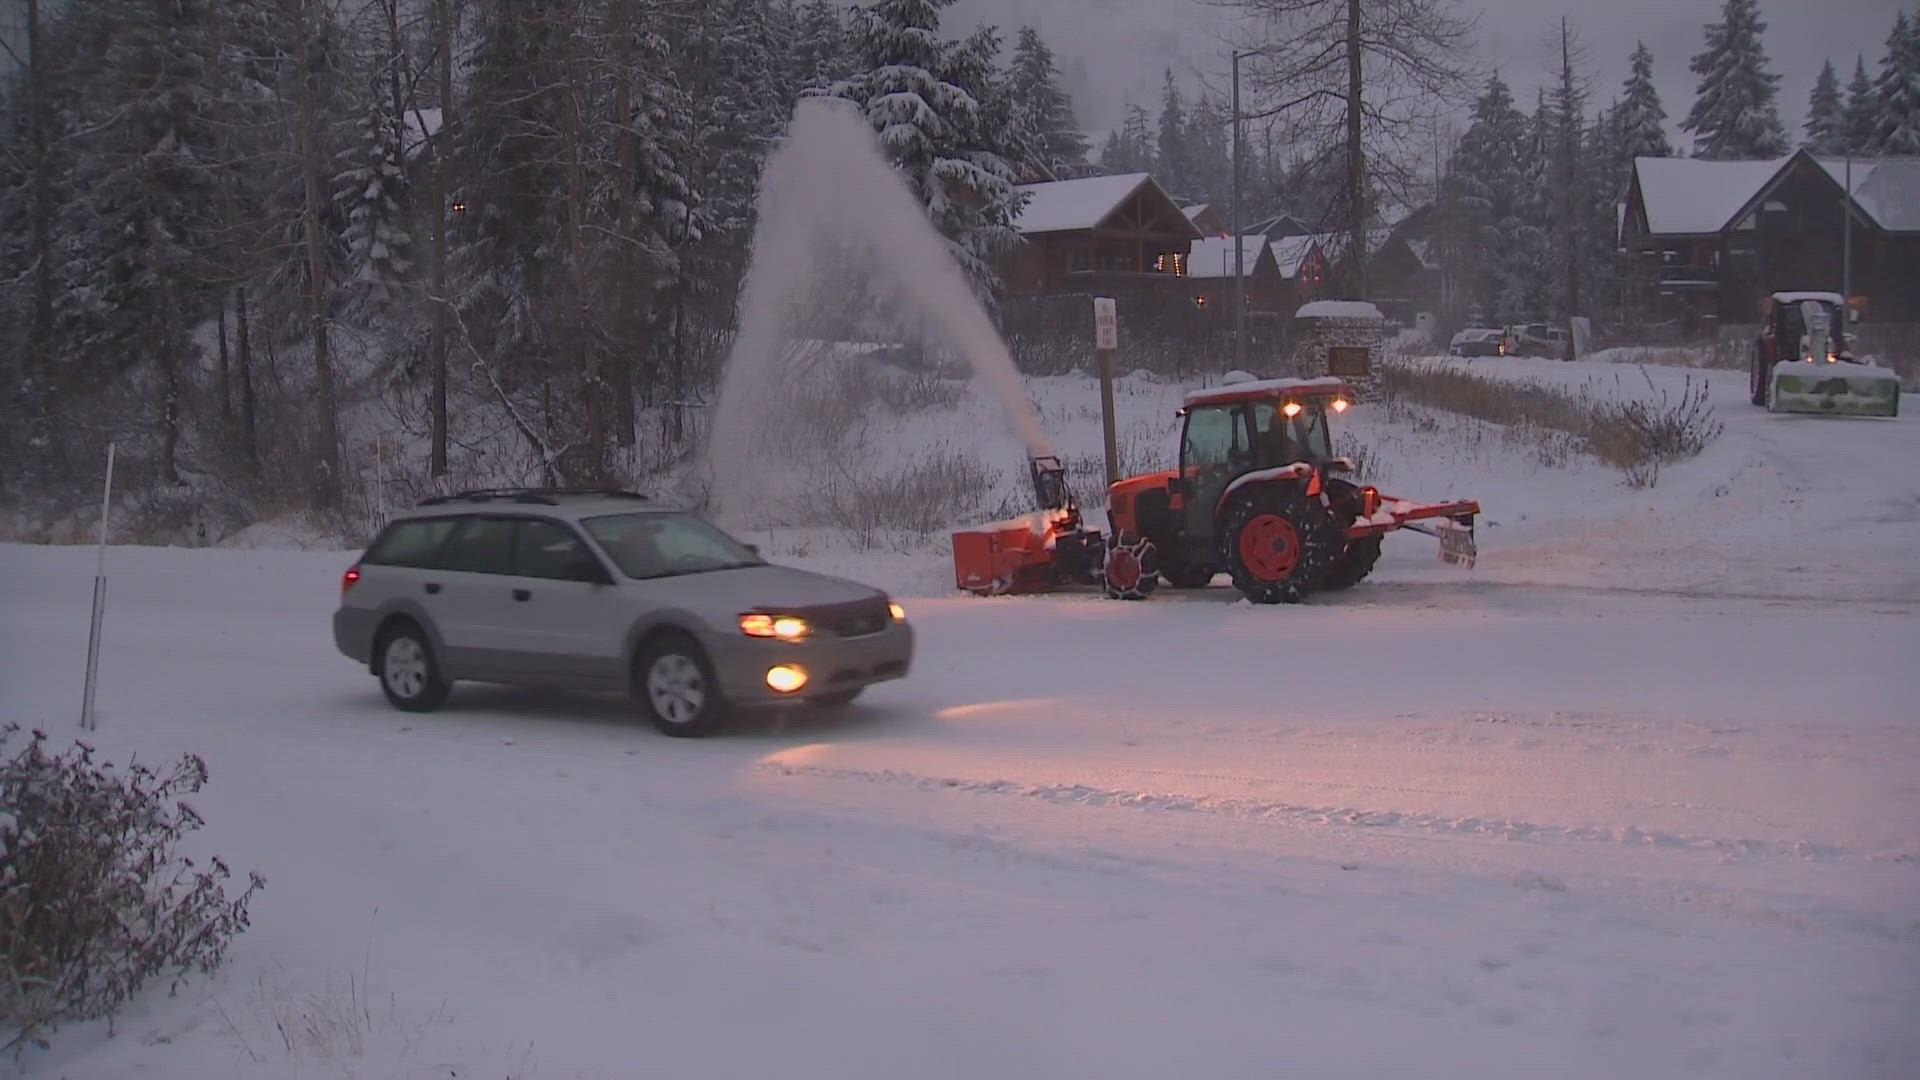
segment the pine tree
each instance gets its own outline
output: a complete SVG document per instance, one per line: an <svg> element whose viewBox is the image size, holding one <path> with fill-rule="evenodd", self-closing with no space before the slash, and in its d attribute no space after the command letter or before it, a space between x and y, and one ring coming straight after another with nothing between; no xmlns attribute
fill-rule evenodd
<svg viewBox="0 0 1920 1080"><path fill-rule="evenodd" d="M1203 94L1189 115L1186 131L1186 144L1191 191L1188 198L1224 208L1230 200L1232 183L1230 111L1225 103L1212 94ZM1243 176L1243 183L1250 187L1253 176ZM1246 201L1250 192L1243 190L1242 197Z"/></svg>
<svg viewBox="0 0 1920 1080"><path fill-rule="evenodd" d="M1837 154L1846 148L1846 117L1838 77L1829 59L1824 64L1810 95L1807 117L1804 127L1806 144L1809 150L1818 154Z"/></svg>
<svg viewBox="0 0 1920 1080"><path fill-rule="evenodd" d="M1863 57L1857 56L1855 72L1848 85L1844 114L1846 149L1857 154L1866 153L1872 145L1878 114L1878 96L1874 85L1865 68Z"/></svg>
<svg viewBox="0 0 1920 1080"><path fill-rule="evenodd" d="M982 45L946 43L939 38L939 14L953 0L878 0L854 10L854 36L862 71L833 85L831 94L856 102L877 133L884 151L906 177L957 258L984 292L997 287L996 257L1018 239L1011 223L1022 198L1015 188L1013 167L998 153L1007 133L990 131L980 95L966 84L978 81Z"/></svg>
<svg viewBox="0 0 1920 1080"><path fill-rule="evenodd" d="M1021 124L1032 133L1037 142L1037 158L1023 171L1022 180L1066 179L1084 172L1089 144L1078 128L1071 99L1060 86L1055 57L1037 31L1030 26L1021 28L1008 75L1008 94L1019 111Z"/></svg>
<svg viewBox="0 0 1920 1080"><path fill-rule="evenodd" d="M1721 22L1705 27L1706 49L1693 57L1689 69L1700 78L1698 96L1682 128L1695 136L1694 157L1714 159L1766 158L1784 153L1789 143L1775 104L1779 77L1768 72L1763 37L1767 25L1760 17L1756 0L1724 0Z"/></svg>
<svg viewBox="0 0 1920 1080"><path fill-rule="evenodd" d="M832 0L810 0L796 11L793 21L797 28L794 40L794 57L797 89L824 88L855 74L854 47L843 7Z"/></svg>
<svg viewBox="0 0 1920 1080"><path fill-rule="evenodd" d="M345 278L358 303L377 309L397 299L414 266L414 243L404 216L409 200L403 157L402 118L393 113L393 101L384 93L383 78L376 79L356 126L353 142L337 156L342 169L333 178L333 199L345 221Z"/></svg>
<svg viewBox="0 0 1920 1080"><path fill-rule="evenodd" d="M1120 134L1121 141L1125 149L1128 166L1123 172L1151 171L1155 166L1157 152L1147 112L1144 107L1129 102L1126 108L1123 124Z"/></svg>
<svg viewBox="0 0 1920 1080"><path fill-rule="evenodd" d="M1470 123L1452 159L1441 193L1448 229L1443 249L1449 261L1449 268L1468 306L1477 309L1483 319L1496 310L1504 275L1499 271L1515 243L1519 196L1524 180L1520 155L1526 138L1526 121L1513 102L1509 89L1497 72L1489 77L1485 91L1474 103Z"/></svg>
<svg viewBox="0 0 1920 1080"><path fill-rule="evenodd" d="M1182 95L1170 68L1165 71L1162 105L1158 123L1157 153L1154 170L1160 183L1179 199L1191 198L1191 169L1186 142L1187 119Z"/></svg>
<svg viewBox="0 0 1920 1080"><path fill-rule="evenodd" d="M1643 43L1639 43L1631 58L1631 73L1624 83L1624 96L1609 112L1616 152L1630 166L1635 157L1669 157L1673 151L1664 126L1666 116L1652 78L1653 55Z"/></svg>
<svg viewBox="0 0 1920 1080"><path fill-rule="evenodd" d="M1920 22L1910 22L1906 12L1899 12L1890 35L1875 88L1877 100L1877 116L1869 148L1870 152L1883 155L1920 155Z"/></svg>

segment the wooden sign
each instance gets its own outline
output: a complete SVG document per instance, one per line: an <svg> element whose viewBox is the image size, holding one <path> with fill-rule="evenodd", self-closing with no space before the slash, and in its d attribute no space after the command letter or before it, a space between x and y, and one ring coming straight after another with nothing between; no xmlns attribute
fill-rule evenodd
<svg viewBox="0 0 1920 1080"><path fill-rule="evenodd" d="M1328 346L1328 374L1345 378L1364 377L1371 374L1370 349L1364 346Z"/></svg>

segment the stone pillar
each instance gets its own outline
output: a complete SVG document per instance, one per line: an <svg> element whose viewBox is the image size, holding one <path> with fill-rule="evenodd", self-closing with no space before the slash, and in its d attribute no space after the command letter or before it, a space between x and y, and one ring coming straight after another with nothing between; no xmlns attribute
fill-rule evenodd
<svg viewBox="0 0 1920 1080"><path fill-rule="evenodd" d="M1294 318L1295 353L1292 365L1301 378L1335 375L1345 379L1353 388L1356 398L1364 401L1377 393L1377 370L1386 340L1385 318L1369 303L1345 301L1314 301L1299 309Z"/></svg>

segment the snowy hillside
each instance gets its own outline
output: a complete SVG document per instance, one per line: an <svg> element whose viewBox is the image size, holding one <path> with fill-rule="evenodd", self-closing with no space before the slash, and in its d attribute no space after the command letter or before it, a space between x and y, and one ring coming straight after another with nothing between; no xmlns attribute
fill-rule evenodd
<svg viewBox="0 0 1920 1080"><path fill-rule="evenodd" d="M1550 466L1470 424L1391 429L1360 407L1350 429L1374 445L1389 491L1484 501L1481 568L1443 568L1425 537L1394 537L1379 576L1348 595L1293 607L1249 607L1227 588L1121 605L1086 595L981 600L953 595L941 543L856 551L820 536L785 538L795 561L858 575L901 593L921 634L916 671L844 714L746 723L732 736L693 744L656 738L621 700L462 685L446 711L422 718L390 712L369 677L333 652L327 624L348 554L262 550L115 550L97 743L115 760L197 751L211 764L205 844L269 882L226 971L171 998L149 993L115 1027L71 1028L26 1076L731 1077L1231 1076L1908 1077L1920 1069L1920 788L1912 646L1920 620L1920 572L1904 539L1920 521L1920 420L1822 422L1743 407L1738 373L1707 372L1728 431L1707 453L1640 491L1597 465ZM93 559L86 549L0 547L0 678L11 718L74 733ZM1041 388L1042 416L1071 456L1098 446L1089 382L1064 378ZM1131 380L1120 397L1138 454L1168 453L1176 389ZM1504 370L1544 379L1611 378L1616 368L1512 360Z"/></svg>

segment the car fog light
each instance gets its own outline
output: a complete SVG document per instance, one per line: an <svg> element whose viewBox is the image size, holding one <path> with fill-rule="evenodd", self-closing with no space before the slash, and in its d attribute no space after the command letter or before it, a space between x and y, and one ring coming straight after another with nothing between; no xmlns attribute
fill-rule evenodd
<svg viewBox="0 0 1920 1080"><path fill-rule="evenodd" d="M778 665L769 669L766 676L766 683L771 689L781 693L791 693L797 691L807 685L808 677L804 669L796 665Z"/></svg>

